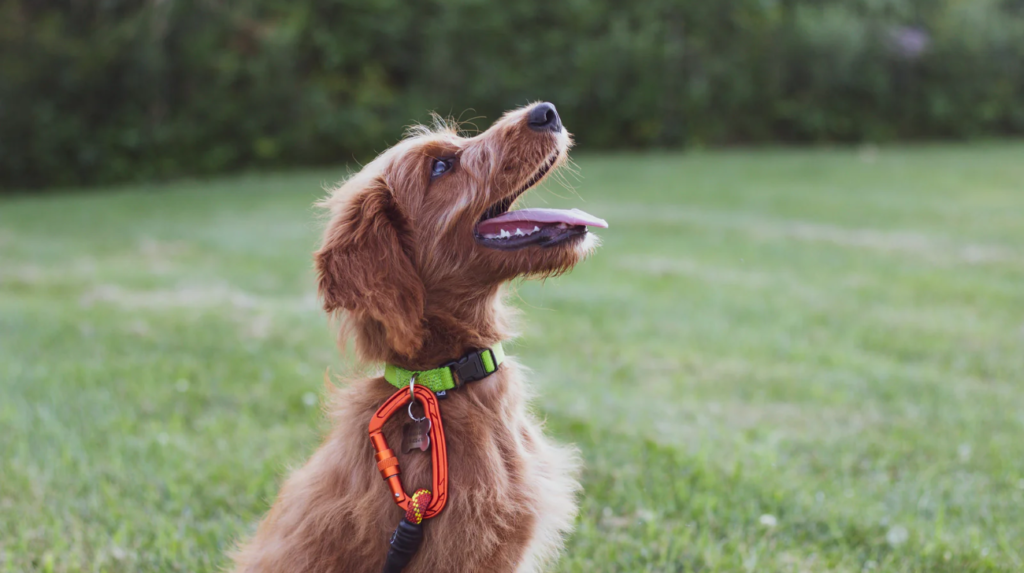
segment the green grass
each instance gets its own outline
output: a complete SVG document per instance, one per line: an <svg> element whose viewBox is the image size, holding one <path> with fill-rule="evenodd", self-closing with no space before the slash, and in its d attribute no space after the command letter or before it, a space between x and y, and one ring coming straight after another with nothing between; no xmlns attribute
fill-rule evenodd
<svg viewBox="0 0 1024 573"><path fill-rule="evenodd" d="M579 444L586 462L580 519L560 571L954 571L1024 571L1024 144L971 146L631 155L579 155L581 200L555 186L532 201L577 206L610 220L600 252L567 277L517 286L514 302L524 309L523 336L508 349L533 368L538 404L556 438ZM318 443L324 370L349 371L316 304L310 262L319 227L310 204L343 169L1 200L0 222L0 571L213 571L234 539L252 530L288 468L302 462Z"/></svg>

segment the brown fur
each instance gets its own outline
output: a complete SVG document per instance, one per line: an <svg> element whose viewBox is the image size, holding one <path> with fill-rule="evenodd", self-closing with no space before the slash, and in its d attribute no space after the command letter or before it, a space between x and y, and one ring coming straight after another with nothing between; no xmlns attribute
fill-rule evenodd
<svg viewBox="0 0 1024 573"><path fill-rule="evenodd" d="M533 132L526 127L526 108L508 113L489 130L473 138L462 138L451 129L419 130L343 183L322 204L332 216L315 258L325 310L343 314L362 361L391 362L413 370L431 369L471 351L510 338L509 313L502 301L503 283L517 276L545 276L566 271L588 254L597 241L591 236L550 248L531 246L514 252L483 248L473 239L473 226L489 205L518 191L555 151L563 162L571 142L567 133ZM406 572L493 571L537 571L556 556L575 518L578 464L573 450L554 445L543 436L540 423L527 409L528 392L521 381L521 368L510 357L497 373L451 393L441 404L448 447L450 498L444 511L425 525L425 542ZM333 390L329 411L334 427L311 459L285 481L273 506L256 533L235 555L235 572L374 572L382 568L389 537L401 516L375 466L366 427L373 413L394 390L382 377L353 381L341 390ZM430 485L430 457L425 453L399 454L406 491ZM434 181L429 176L432 158L454 157L455 169ZM384 428L388 441L397 451L404 418L398 415Z"/></svg>

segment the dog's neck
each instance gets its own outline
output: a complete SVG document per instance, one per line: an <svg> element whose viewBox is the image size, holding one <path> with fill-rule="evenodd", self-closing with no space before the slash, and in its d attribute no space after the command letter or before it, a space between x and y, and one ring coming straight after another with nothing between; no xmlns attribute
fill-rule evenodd
<svg viewBox="0 0 1024 573"><path fill-rule="evenodd" d="M510 336L510 311L503 303L502 286L496 286L469 291L463 290L456 292L450 289L434 289L428 292L425 304L422 345L412 356L401 355L387 344L385 332L379 323L357 326L357 341L364 359L391 363L410 370L425 370L434 368L460 357L472 350L486 348Z"/></svg>

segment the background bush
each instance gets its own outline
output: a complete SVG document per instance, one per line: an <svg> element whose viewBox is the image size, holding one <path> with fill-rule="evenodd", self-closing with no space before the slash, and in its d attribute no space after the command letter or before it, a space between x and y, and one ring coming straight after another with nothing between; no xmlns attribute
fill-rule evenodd
<svg viewBox="0 0 1024 573"><path fill-rule="evenodd" d="M246 167L307 165L363 160L392 143L405 124L424 120L429 109L466 118L482 116L481 129L506 109L540 98L555 101L581 145L592 148L705 145L774 141L803 142L975 137L1024 133L1024 0L650 0L628 3L611 0L422 1L378 0L0 0L0 187L11 189L209 174Z"/></svg>

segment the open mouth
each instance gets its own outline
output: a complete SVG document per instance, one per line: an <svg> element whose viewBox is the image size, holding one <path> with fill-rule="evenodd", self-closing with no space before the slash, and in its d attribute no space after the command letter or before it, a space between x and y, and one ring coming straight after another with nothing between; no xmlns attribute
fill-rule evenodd
<svg viewBox="0 0 1024 573"><path fill-rule="evenodd" d="M577 209L564 210L560 209L521 209L513 211L508 211L517 199L528 190L538 184L555 165L559 157L559 152L555 151L531 178L516 192L490 206L484 213L476 227L476 238L479 243L487 247L502 250L516 250L532 245L550 247L583 237L588 231L587 226L607 228L608 224L604 220Z"/></svg>

